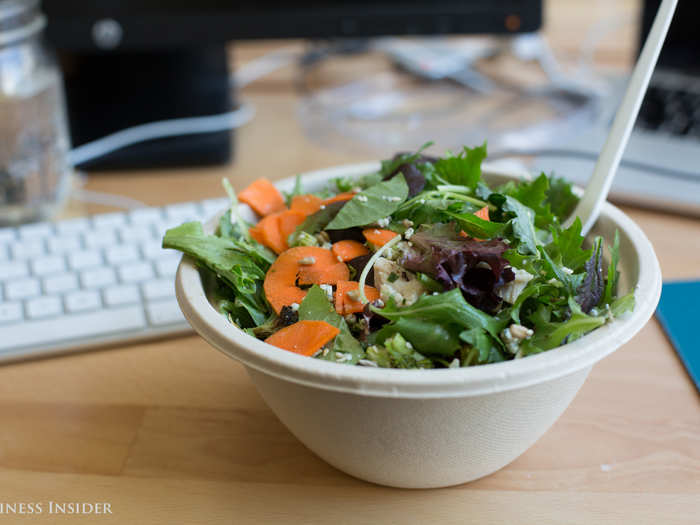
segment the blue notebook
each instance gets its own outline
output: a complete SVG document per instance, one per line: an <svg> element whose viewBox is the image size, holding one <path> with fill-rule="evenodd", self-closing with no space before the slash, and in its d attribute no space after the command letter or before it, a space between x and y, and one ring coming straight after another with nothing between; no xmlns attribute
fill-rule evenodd
<svg viewBox="0 0 700 525"><path fill-rule="evenodd" d="M675 348L689 375L700 391L700 281L679 281L663 283L661 299L656 312L657 317L671 342Z"/></svg>

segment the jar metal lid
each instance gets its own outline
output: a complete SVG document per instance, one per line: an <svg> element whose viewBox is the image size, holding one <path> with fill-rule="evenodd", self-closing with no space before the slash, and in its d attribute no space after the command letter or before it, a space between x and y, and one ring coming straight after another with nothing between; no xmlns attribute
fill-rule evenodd
<svg viewBox="0 0 700 525"><path fill-rule="evenodd" d="M29 37L42 30L46 24L46 19L39 9L39 0L0 0L0 47L22 39Z"/></svg>

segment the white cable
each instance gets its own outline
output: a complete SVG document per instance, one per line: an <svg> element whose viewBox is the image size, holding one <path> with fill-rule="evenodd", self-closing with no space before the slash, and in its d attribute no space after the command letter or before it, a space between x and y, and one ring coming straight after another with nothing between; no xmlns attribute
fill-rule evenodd
<svg viewBox="0 0 700 525"><path fill-rule="evenodd" d="M100 157L127 146L146 141L167 137L216 132L237 128L247 123L254 117L255 111L252 105L245 103L239 108L230 112L216 115L163 120L130 127L85 144L73 149L68 156L70 164L75 166ZM251 61L240 68L232 77L232 83L237 87L243 87L274 71L291 63L300 53L292 48L281 48Z"/></svg>
<svg viewBox="0 0 700 525"><path fill-rule="evenodd" d="M243 104L240 108L227 113L216 115L165 120L139 125L125 129L75 148L69 153L69 162L75 166L130 145L141 142L166 137L222 131L242 126L253 118L255 111L251 104Z"/></svg>

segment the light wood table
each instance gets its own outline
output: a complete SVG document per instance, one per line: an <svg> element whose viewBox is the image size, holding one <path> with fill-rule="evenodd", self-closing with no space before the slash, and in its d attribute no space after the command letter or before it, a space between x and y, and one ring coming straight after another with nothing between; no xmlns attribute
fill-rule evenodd
<svg viewBox="0 0 700 525"><path fill-rule="evenodd" d="M0 515L0 523L24 522L63 523L71 517L48 515L48 502L107 502L113 514L80 516L79 523L372 523L683 524L700 523L700 399L656 321L652 320L631 342L596 366L576 399L550 431L519 459L491 476L466 485L441 490L415 491L384 488L358 481L330 467L301 445L266 407L241 366L216 351L195 335L0 368L0 503L43 502L42 515ZM237 134L237 160L229 167L91 176L87 188L132 196L154 205L221 195L220 177L229 175L239 188L261 174L274 179L307 170L359 159L324 149L305 138L295 116L296 98L283 73L245 90L259 111L255 121ZM626 209L653 240L666 278L700 277L700 221L648 211ZM561 49L575 49L583 34L578 14L599 15L605 3L566 1L569 17L551 5L547 15ZM613 63L624 63L631 55L631 47L613 39L603 55ZM260 44L239 47L243 61L270 46ZM627 0L613 7L632 14L637 4Z"/></svg>

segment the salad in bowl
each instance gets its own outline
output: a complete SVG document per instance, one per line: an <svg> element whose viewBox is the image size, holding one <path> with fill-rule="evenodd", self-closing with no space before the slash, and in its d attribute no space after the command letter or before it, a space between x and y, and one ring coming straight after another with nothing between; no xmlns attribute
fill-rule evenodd
<svg viewBox="0 0 700 525"><path fill-rule="evenodd" d="M491 187L481 179L481 164L486 156L486 145L437 158L419 152L398 154L382 163L380 170L359 178L336 178L323 191L306 192L299 178L292 192L285 195L266 179L259 179L236 195L227 180L223 183L231 198L231 207L220 218L215 234L208 234L199 222L190 222L166 231L162 246L188 254L198 265L211 303L235 326L281 350L342 364L386 368L422 369L467 367L523 358L569 343L634 308L634 293L618 294L619 237L584 242L578 218L568 229L562 225L579 200L566 180L544 175ZM253 210L258 222L245 220Z"/></svg>

